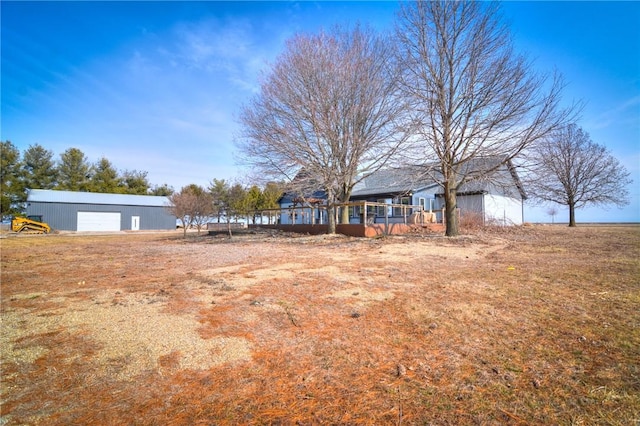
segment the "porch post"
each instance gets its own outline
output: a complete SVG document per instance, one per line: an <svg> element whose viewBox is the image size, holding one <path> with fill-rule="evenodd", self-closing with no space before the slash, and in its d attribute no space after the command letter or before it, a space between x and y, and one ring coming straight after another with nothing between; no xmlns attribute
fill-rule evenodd
<svg viewBox="0 0 640 426"><path fill-rule="evenodd" d="M367 201L365 200L363 205L362 207L364 208L363 221L364 221L363 225L366 227L368 223L367 218Z"/></svg>
<svg viewBox="0 0 640 426"><path fill-rule="evenodd" d="M385 202L384 210L385 208L385 234L388 235L389 233L389 212L387 204Z"/></svg>

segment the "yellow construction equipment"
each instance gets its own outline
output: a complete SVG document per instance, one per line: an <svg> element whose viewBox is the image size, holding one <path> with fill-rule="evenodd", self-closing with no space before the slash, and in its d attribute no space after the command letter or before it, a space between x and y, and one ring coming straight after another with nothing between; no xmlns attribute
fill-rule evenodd
<svg viewBox="0 0 640 426"><path fill-rule="evenodd" d="M15 232L42 233L48 234L51 230L50 226L42 221L42 216L28 216L27 218L23 217L14 217L11 223L11 230Z"/></svg>

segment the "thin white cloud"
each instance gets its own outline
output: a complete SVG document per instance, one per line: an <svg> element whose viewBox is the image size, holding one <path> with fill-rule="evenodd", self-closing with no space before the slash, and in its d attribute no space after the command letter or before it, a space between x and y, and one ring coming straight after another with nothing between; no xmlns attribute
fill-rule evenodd
<svg viewBox="0 0 640 426"><path fill-rule="evenodd" d="M156 34L127 47L114 56L98 58L86 66L77 68L60 80L57 86L43 93L39 101L40 112L51 139L26 142L42 144L59 154L69 147L79 147L93 162L105 155L119 169L148 170L151 183L168 183L176 187L210 180L215 177L228 178L239 174L234 164L232 139L236 128L233 118L235 108L251 94L257 74L255 60L263 54L249 42L252 36L247 25L216 26L212 20L190 26L184 25L161 36Z"/></svg>
<svg viewBox="0 0 640 426"><path fill-rule="evenodd" d="M244 91L253 92L256 86L255 82L260 68L264 66L267 58L272 52L264 49L269 45L262 40L258 30L248 19L239 19L222 21L217 19L209 18L196 22L182 22L175 25L166 38L164 45L158 47L156 60L165 62L182 74L196 75L200 73L214 76L227 82Z"/></svg>
<svg viewBox="0 0 640 426"><path fill-rule="evenodd" d="M636 127L640 126L640 94L624 100L606 110L599 113L589 124L589 128L594 129L601 129L621 124L622 123Z"/></svg>

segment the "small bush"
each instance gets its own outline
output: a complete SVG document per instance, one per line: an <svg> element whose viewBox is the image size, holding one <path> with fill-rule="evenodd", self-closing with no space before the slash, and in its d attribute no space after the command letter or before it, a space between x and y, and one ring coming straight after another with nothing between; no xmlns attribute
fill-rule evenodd
<svg viewBox="0 0 640 426"><path fill-rule="evenodd" d="M470 211L461 211L460 215L459 224L460 228L467 231L477 230L481 229L485 226L482 214L478 212Z"/></svg>

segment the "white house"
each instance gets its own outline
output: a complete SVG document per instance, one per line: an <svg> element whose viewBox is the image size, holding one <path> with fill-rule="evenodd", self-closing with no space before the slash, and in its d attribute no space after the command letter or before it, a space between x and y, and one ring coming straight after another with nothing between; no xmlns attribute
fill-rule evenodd
<svg viewBox="0 0 640 426"><path fill-rule="evenodd" d="M364 201L377 203L377 205L368 207L367 218L375 223L400 223L406 221L406 215L419 210L436 213L437 222L442 222L442 210L445 205L442 186L433 178L427 178L426 167L381 169L365 177L355 185L350 198L351 202ZM504 225L523 224L523 205L526 195L513 165L509 162L497 168L499 162L494 158L481 158L469 163L467 170L478 177L464 184L457 192L457 203L461 215L471 212L480 216L483 222ZM286 194L278 201L282 210L280 218L280 224L319 224L326 223L326 211L322 207L325 199L323 191L318 191L306 197L300 197L293 194ZM350 210L350 223L360 223L363 216L359 206L352 206ZM493 170L489 179L485 170Z"/></svg>
<svg viewBox="0 0 640 426"><path fill-rule="evenodd" d="M512 164L508 162L494 170L489 177L482 170L491 170L498 164L496 158L483 158L469 163L468 167L477 170L475 179L463 184L457 193L457 204L461 214L472 212L479 215L484 222L504 225L523 224L523 201L527 198L522 185ZM390 204L419 206L420 210L436 212L439 223L442 219L441 214L445 205L443 188L434 178L426 178L425 168L417 168L384 169L367 176L355 186L351 196L351 201L371 201ZM397 206L388 210L388 221L402 221L403 208ZM384 211L378 212L377 216L384 216Z"/></svg>

